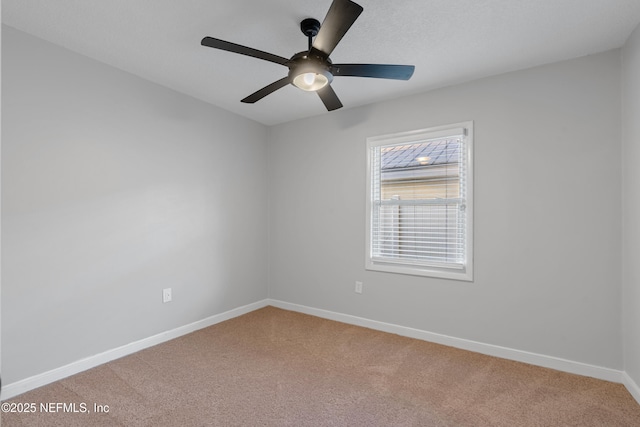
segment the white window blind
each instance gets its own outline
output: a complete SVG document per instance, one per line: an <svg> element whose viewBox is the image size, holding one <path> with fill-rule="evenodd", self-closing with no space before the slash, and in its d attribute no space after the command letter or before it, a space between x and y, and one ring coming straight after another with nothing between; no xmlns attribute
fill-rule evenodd
<svg viewBox="0 0 640 427"><path fill-rule="evenodd" d="M471 280L470 255L471 233L470 214L471 166L470 162L471 122L462 125L455 125L368 139L369 176L367 268L416 274Z"/></svg>

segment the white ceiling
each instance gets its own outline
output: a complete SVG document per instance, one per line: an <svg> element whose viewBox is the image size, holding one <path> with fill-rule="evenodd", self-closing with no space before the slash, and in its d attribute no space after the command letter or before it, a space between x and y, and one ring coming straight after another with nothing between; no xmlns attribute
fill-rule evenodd
<svg viewBox="0 0 640 427"><path fill-rule="evenodd" d="M201 46L200 41L206 35L287 57L307 48L307 40L299 29L299 22L308 16L323 21L332 0L2 0L2 21L8 25L144 78L268 125L321 114L328 114L317 95L288 86L252 105L239 100L287 74L287 68L273 63ZM640 0L396 0L355 0L365 9L330 57L334 63L391 63L416 65L416 70L410 82L348 77L337 77L332 85L346 108L441 87L486 76L599 52L622 46L640 20Z"/></svg>

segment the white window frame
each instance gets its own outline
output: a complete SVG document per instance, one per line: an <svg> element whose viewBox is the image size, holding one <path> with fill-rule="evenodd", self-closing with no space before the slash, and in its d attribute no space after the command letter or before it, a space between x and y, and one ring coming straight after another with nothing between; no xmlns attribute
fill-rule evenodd
<svg viewBox="0 0 640 427"><path fill-rule="evenodd" d="M369 270L468 281L473 281L473 144L473 121L467 121L448 125L372 137L368 137L366 143L367 174L366 199L366 253L365 268ZM399 145L431 139L443 138L464 134L464 150L463 156L466 163L466 196L464 203L466 216L465 221L465 244L463 265L448 265L440 263L420 263L409 260L401 260L378 259L373 257L373 209L374 205L372 185L373 181L372 172L372 148L380 146Z"/></svg>

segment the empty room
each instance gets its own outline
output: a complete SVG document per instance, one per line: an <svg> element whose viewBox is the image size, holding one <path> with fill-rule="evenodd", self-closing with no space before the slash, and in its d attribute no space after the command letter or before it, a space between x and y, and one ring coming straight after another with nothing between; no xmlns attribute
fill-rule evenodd
<svg viewBox="0 0 640 427"><path fill-rule="evenodd" d="M1 83L0 423L9 426L640 426L640 166L640 1L636 0L354 0L183 0L2 0Z"/></svg>

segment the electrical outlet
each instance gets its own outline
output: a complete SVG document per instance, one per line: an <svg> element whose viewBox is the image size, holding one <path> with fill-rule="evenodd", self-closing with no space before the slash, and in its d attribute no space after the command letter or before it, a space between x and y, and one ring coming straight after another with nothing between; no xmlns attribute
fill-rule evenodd
<svg viewBox="0 0 640 427"><path fill-rule="evenodd" d="M165 288L167 289L163 289L163 303L166 303L172 301L172 289L170 288Z"/></svg>
<svg viewBox="0 0 640 427"><path fill-rule="evenodd" d="M359 281L356 281L355 284L355 292L359 294L362 294L363 290L363 282Z"/></svg>

